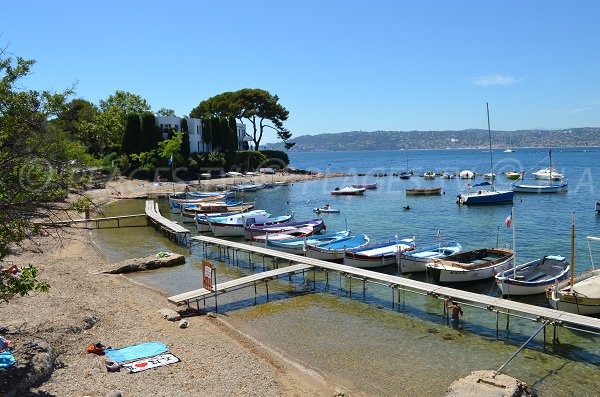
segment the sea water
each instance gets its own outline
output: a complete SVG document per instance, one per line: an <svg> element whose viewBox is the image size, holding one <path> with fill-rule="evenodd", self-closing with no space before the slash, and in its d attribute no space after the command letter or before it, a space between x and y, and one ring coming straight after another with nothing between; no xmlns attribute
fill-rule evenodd
<svg viewBox="0 0 600 397"><path fill-rule="evenodd" d="M539 323L514 317L507 321L506 316L463 304L463 322L457 330L447 325L441 300L409 292L393 294L388 287L329 275L308 273L269 282L269 299L267 303L265 285L259 285L256 298L252 287L219 296L218 307L238 329L324 375L327 379L351 391L351 395L407 395L440 396L452 381L480 369L497 369L540 327ZM513 246L513 230L504 224L512 206L465 207L456 205L456 195L472 184L482 181L481 177L471 181L412 178L404 181L391 175L409 169L421 173L427 170L453 172L469 169L478 173L490 172L489 153L483 150L290 153L291 166L321 172L346 172L348 177L313 180L247 194L240 198L256 201L258 207L277 215L293 212L296 219L316 218L312 210L326 203L341 210L339 214L323 214L328 232L347 229L368 235L373 242L415 236L419 245L435 243L438 229L442 239L456 239L467 249L497 246ZM570 258L572 218L576 218L575 268L578 273L591 267L585 235L600 235L600 217L594 213L594 202L600 199L600 149L554 149L552 157L558 170L569 178L569 193L515 195L513 225L519 263L554 253ZM215 251L204 252L200 246L189 249L176 246L149 227L102 229L95 232L100 246L111 260L145 256L165 249L187 255L185 266L132 275L136 280L160 289L168 295L199 288L201 281L201 261L205 255L216 265L218 282L229 280L274 266L270 260L242 254L233 261ZM559 345L543 344L543 331L503 371L526 382L544 395L599 395L600 338L590 334L558 328ZM514 153L494 152L494 170L497 190L509 188L509 181L501 174L506 171L534 171L549 164L540 162L548 153L543 149L519 149ZM329 192L337 187L366 182L378 182L378 188L360 196L331 196ZM107 215L143 213L144 201L122 201L106 208ZM406 187L433 187L442 186L444 195L419 197L405 195ZM497 296L499 292L491 279L463 287L470 291ZM518 300L546 306L545 298L541 295ZM163 214L181 222L181 217L171 214L164 199L159 205ZM553 338L553 329L550 325L545 332L547 343ZM397 274L396 266L380 269L387 274ZM214 310L214 300L208 299L207 310ZM426 282L424 273L410 276Z"/></svg>

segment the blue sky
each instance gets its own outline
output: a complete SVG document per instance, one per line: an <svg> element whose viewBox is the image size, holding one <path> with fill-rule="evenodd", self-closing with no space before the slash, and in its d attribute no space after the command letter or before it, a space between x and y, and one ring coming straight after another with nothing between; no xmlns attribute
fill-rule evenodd
<svg viewBox="0 0 600 397"><path fill-rule="evenodd" d="M246 88L262 88L278 96L291 115L285 124L295 136L356 130L431 130L487 128L485 103L489 101L492 129L567 128L600 125L600 1L378 1L158 1L154 0L54 1L0 1L3 17L0 26L0 46L12 55L36 60L32 75L24 83L24 88L61 90L75 84L76 95L95 103L122 89L145 97L155 111L162 107L174 109L178 115L186 115L201 101L219 93ZM270 131L262 143L276 141Z"/></svg>

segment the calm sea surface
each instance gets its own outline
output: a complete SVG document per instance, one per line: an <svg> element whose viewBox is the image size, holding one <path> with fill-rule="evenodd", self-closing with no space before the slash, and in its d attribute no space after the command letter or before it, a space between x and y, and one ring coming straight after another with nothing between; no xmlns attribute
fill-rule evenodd
<svg viewBox="0 0 600 397"><path fill-rule="evenodd" d="M408 292L394 297L387 287L367 283L364 296L362 283L330 275L328 285L323 274L309 274L269 283L269 303L262 285L256 300L251 288L219 296L219 311L227 313L227 320L246 333L319 372L356 395L407 395L440 396L452 381L480 369L497 369L540 325L531 321L500 316L498 338L496 334L496 314L464 304L464 325L459 329L450 328L443 322L441 301ZM490 172L490 158L487 150L472 150L289 153L292 166L317 171L368 175L309 181L243 195L244 200L256 199L258 207L277 215L293 211L296 219L313 219L312 209L327 203L341 210L340 214L324 214L328 232L347 229L368 235L373 242L415 236L419 245L434 243L438 228L443 239L457 239L466 249L513 245L513 230L504 225L512 205L480 207L458 207L455 196L468 184L483 181L440 180L427 181L417 177L405 181L391 175L409 169L421 174L426 170L453 172L469 169L480 174ZM591 267L586 235L600 235L600 217L594 211L594 203L600 199L600 148L553 149L552 156L556 169L568 177L570 192L547 195L515 194L515 244L519 263L551 254L571 256L571 223L574 213L576 221L575 269L578 273ZM559 345L543 347L542 333L505 368L504 372L523 380L545 396L592 396L600 394L600 338L584 333L558 328ZM200 264L203 254L208 254L216 264L219 283L264 269L262 257L240 257L239 263L220 261L217 252L204 253L198 245L191 250L174 245L150 227L96 230L100 248L113 260L144 256L163 250L175 251L188 256L185 266L133 275L136 280L173 294L199 288L201 283ZM519 149L513 154L495 150L493 155L497 189L509 189L509 181L502 175L506 171L535 171L548 165L546 149ZM358 197L333 197L328 193L337 187L366 182L378 182L378 188ZM117 202L106 209L107 216L143 212L144 201ZM406 197L406 187L432 187L443 186L444 195L428 197ZM499 292L491 280L474 284L464 289L496 296ZM519 300L546 306L543 295ZM179 221L179 216L170 214L167 201L160 202L162 213ZM600 260L600 246L593 247L595 259ZM548 327L546 334L548 342L552 337L552 328ZM393 266L380 271L397 274ZM425 281L425 274L411 276ZM214 310L210 299L207 309ZM411 211L402 210L409 204ZM373 177L374 173L388 176ZM268 259L264 266L272 266Z"/></svg>

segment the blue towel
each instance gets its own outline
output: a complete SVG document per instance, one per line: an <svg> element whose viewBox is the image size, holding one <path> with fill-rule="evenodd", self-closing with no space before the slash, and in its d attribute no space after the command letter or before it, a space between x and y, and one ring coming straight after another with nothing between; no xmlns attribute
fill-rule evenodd
<svg viewBox="0 0 600 397"><path fill-rule="evenodd" d="M123 362L140 359L153 356L167 352L168 350L167 346L161 342L153 341L117 349L109 349L105 350L105 353L112 362Z"/></svg>
<svg viewBox="0 0 600 397"><path fill-rule="evenodd" d="M11 352L10 353L10 349L6 349L4 352L0 352L0 368L7 368L12 366L15 364L15 360Z"/></svg>

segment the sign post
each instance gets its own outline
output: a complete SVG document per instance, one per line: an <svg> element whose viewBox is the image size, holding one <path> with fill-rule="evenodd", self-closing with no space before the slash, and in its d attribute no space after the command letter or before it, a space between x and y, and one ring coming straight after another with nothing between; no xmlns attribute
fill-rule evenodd
<svg viewBox="0 0 600 397"><path fill-rule="evenodd" d="M210 262L206 260L202 260L203 270L203 288L207 289L207 290L215 292L215 312L218 312L217 295L214 286L216 286L216 270Z"/></svg>

